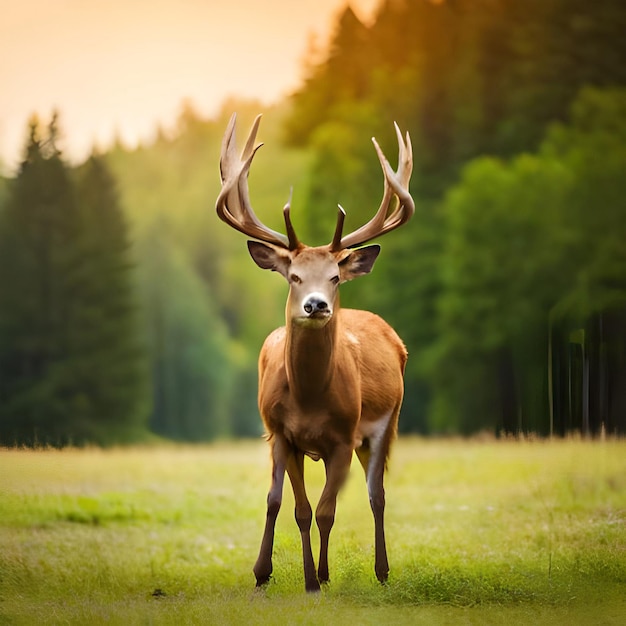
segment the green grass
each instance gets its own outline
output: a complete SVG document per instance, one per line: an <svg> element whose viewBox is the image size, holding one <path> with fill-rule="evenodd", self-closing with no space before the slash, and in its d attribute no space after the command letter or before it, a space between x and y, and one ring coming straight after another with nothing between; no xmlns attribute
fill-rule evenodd
<svg viewBox="0 0 626 626"><path fill-rule="evenodd" d="M330 551L331 582L318 596L304 594L299 535L293 517L293 498L288 485L277 527L273 578L266 590L256 593L251 568L258 552L269 482L269 457L263 441L196 447L169 446L106 450L0 450L0 624L346 624L618 624L626 623L626 441L431 441L403 439L395 444L387 480L387 530L391 573L388 585L378 585L373 574L373 525L361 470L355 461L350 479L340 498ZM316 502L323 484L323 466L307 463L309 495Z"/></svg>

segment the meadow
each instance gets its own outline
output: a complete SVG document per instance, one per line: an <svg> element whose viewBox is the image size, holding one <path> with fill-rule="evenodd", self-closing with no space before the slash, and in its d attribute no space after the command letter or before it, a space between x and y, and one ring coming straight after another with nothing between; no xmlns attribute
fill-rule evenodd
<svg viewBox="0 0 626 626"><path fill-rule="evenodd" d="M626 623L626 440L427 440L403 438L395 444L388 474L386 520L391 571L388 585L378 585L373 572L373 524L361 469L356 461L340 499L330 547L331 581L320 594L304 594L299 535L293 517L293 499L288 483L277 527L273 578L263 591L255 591L252 570L261 537L270 470L266 444L261 441L231 442L202 446L161 445L135 448L42 450L0 449L0 624L344 624L618 624ZM323 466L308 461L306 469L311 501L316 502L323 483Z"/></svg>

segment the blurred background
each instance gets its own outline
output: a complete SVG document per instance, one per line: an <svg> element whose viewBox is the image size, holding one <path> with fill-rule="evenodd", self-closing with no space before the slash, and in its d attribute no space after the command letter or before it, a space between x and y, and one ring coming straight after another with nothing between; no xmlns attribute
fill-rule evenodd
<svg viewBox="0 0 626 626"><path fill-rule="evenodd" d="M256 359L264 337L283 321L287 288L280 276L262 272L249 260L244 238L215 217L220 141L231 113L237 110L240 144L257 112L265 112L259 139L264 142L249 175L252 203L264 223L281 230L281 210L293 186L292 217L300 238L313 246L331 241L338 201L347 209L346 231L366 222L379 206L383 177L370 138L375 135L394 166L397 150L392 121L411 133L416 161L411 186L417 208L413 221L381 241L383 250L372 275L342 287L342 304L377 311L399 331L410 352L400 431L424 434L622 434L626 433L626 4L621 0L330 0L216 3L210 0L26 1L2 9L0 75L0 444L9 445L111 444L164 439L195 441L260 435L261 426L256 407Z"/></svg>

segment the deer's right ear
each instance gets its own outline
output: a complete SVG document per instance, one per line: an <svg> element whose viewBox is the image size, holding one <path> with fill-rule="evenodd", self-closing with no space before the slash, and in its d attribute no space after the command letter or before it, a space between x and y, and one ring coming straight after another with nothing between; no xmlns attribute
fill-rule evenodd
<svg viewBox="0 0 626 626"><path fill-rule="evenodd" d="M287 276L289 266L291 262L291 258L288 251L280 248L255 241L248 241L247 243L249 252L252 258L259 267L263 269L267 269L281 273L283 276Z"/></svg>

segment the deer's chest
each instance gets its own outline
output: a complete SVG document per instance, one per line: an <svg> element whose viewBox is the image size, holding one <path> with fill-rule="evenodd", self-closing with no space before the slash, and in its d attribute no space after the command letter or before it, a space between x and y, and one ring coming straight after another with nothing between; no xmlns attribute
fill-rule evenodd
<svg viewBox="0 0 626 626"><path fill-rule="evenodd" d="M281 430L286 439L295 447L315 460L329 457L336 446L352 443L357 425L345 420L339 421L323 412L317 413L301 413L293 412L281 425Z"/></svg>
<svg viewBox="0 0 626 626"><path fill-rule="evenodd" d="M353 444L360 415L360 405L352 399L348 401L336 398L332 393L320 393L314 402L299 402L286 383L277 402L263 411L266 425L271 432L280 433L293 445L315 460L329 456L337 445Z"/></svg>

